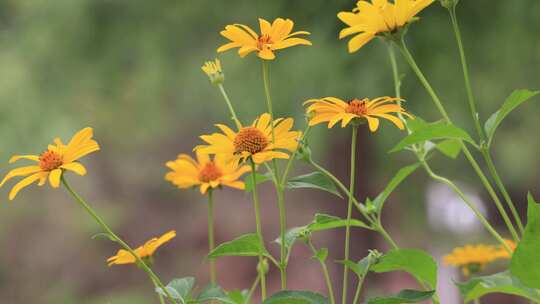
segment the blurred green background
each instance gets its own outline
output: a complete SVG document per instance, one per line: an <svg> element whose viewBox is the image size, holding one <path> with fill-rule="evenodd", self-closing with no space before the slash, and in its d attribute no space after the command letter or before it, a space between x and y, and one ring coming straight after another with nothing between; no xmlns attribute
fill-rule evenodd
<svg viewBox="0 0 540 304"><path fill-rule="evenodd" d="M225 41L218 33L226 24L241 23L256 27L258 18L288 17L295 21L295 29L311 31L312 47L296 47L282 51L271 65L271 77L276 114L297 117L296 128L304 128L302 101L310 98L328 96L348 98L393 95L393 87L386 50L381 41L374 41L353 55L347 53L346 42L336 39L342 26L335 13L353 8L354 1L309 1L65 0L33 1L1 0L0 9L0 171L4 175L11 167L6 162L12 154L40 153L56 135L66 139L84 126L92 126L103 150L83 160L90 172L85 178L68 176L74 185L130 244L137 245L170 229L176 229L179 237L159 250L154 268L166 282L173 277L196 276L200 287L207 284L205 199L196 191L179 191L164 181L165 163L180 153L189 153L199 141L197 136L214 131L213 123L227 122L226 107L215 87L211 86L199 67L204 61L216 57L215 49ZM62 189L30 187L19 194L14 203L6 200L10 184L0 189L0 303L153 303L157 300L144 273L132 266L107 267L104 260L118 249L108 240L90 238L100 230ZM485 120L515 88L537 89L540 60L540 1L531 0L510 1L462 0L458 8L481 118ZM389 198L383 221L401 245L426 249L439 259L453 247L476 241L493 242L473 219L467 221L468 211L447 189L431 182L420 170ZM437 2L421 13L421 21L412 26L407 37L410 48L457 123L473 134L453 34L446 11ZM538 117L540 106L533 101L511 115L497 133L493 153L499 169L522 213L526 191L539 192ZM362 129L359 157L359 197L375 196L399 168L414 161L409 153L386 153L404 134L385 123L376 135ZM233 51L220 55L226 76L225 85L242 120L247 123L265 110L260 63L254 55L241 60ZM217 242L222 242L254 229L250 196L230 189L217 193ZM347 129L315 127L310 138L315 158L347 182L349 139ZM295 190L287 194L290 227L306 224L317 211L345 215L345 201L322 192ZM462 157L455 161L440 156L432 161L438 172L460 182L493 220L504 231L487 195ZM290 267L290 288L326 291L317 264L303 245L296 247ZM218 260L219 283L229 290L249 287L255 274L255 259L229 258ZM403 95L409 110L429 121L440 119L426 93L401 60L404 77ZM373 296L415 286L408 276L386 275L369 278L365 296ZM273 189L267 184L262 189L265 236L270 241L278 235L277 213ZM375 235L356 230L353 239L353 257L362 258L370 247L385 250L387 245ZM459 272L440 264L442 303L460 303L450 278L459 279ZM331 261L342 256L342 230L317 235L317 246L331 247ZM272 269L269 276L271 290L278 290L278 272ZM339 283L341 268L332 264L331 271ZM507 303L508 298L493 297L486 303ZM297 165L298 173L310 171L308 167ZM268 245L275 253L278 246Z"/></svg>

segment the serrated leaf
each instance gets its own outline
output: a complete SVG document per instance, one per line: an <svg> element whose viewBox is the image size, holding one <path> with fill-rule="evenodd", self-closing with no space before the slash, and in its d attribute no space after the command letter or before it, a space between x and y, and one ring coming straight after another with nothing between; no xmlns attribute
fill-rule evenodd
<svg viewBox="0 0 540 304"><path fill-rule="evenodd" d="M443 140L435 145L435 148L441 152L443 154L448 157L455 160L460 153L462 147L459 141L455 140Z"/></svg>
<svg viewBox="0 0 540 304"><path fill-rule="evenodd" d="M416 303L430 299L434 295L435 291L423 291L406 289L401 291L397 294L392 296L386 297L381 297L375 298L368 300L368 304L395 304L412 303Z"/></svg>
<svg viewBox="0 0 540 304"><path fill-rule="evenodd" d="M328 300L320 294L314 292L306 291L291 291L285 290L272 295L263 302L263 304L328 304Z"/></svg>
<svg viewBox="0 0 540 304"><path fill-rule="evenodd" d="M420 166L420 164L414 164L401 168L396 174L390 181L385 188L372 202L378 212L382 209L386 200L389 196L399 185L402 182Z"/></svg>
<svg viewBox="0 0 540 304"><path fill-rule="evenodd" d="M268 254L264 249L260 247L260 242L259 237L255 234L245 234L235 239L221 244L216 247L213 251L208 254L208 257L212 258L224 256L258 256L259 253Z"/></svg>
<svg viewBox="0 0 540 304"><path fill-rule="evenodd" d="M337 228L344 227L348 224L346 219L342 219L338 217L325 214L316 214L314 220L308 226L307 224L307 229L312 232ZM363 228L370 229L370 227L361 221L356 219L351 219L350 226L353 227L359 227Z"/></svg>
<svg viewBox="0 0 540 304"><path fill-rule="evenodd" d="M272 176L268 173L266 174L262 174L256 173L255 177L256 179L256 184L258 185L266 182L272 180ZM243 190L248 193L252 191L253 187L253 178L251 173L244 178L245 189Z"/></svg>
<svg viewBox="0 0 540 304"><path fill-rule="evenodd" d="M381 257L375 265L371 266L371 271L378 273L382 273L396 271L404 271L410 274L419 282L423 284L427 284L430 288L435 288L437 280L437 264L431 256L422 250L414 249L396 249L390 251Z"/></svg>
<svg viewBox="0 0 540 304"><path fill-rule="evenodd" d="M314 258L315 258L321 262L324 263L326 260L328 256L328 248L321 248L315 253Z"/></svg>
<svg viewBox="0 0 540 304"><path fill-rule="evenodd" d="M324 174L320 172L313 172L311 173L291 178L286 185L287 188L292 189L309 188L322 190L333 194L339 197L342 197L333 181Z"/></svg>
<svg viewBox="0 0 540 304"><path fill-rule="evenodd" d="M488 276L476 277L464 283L456 283L463 297L465 302L468 302L479 298L487 294L496 293L510 294L526 298L536 302L540 302L540 290L527 287L517 278L513 276L507 271Z"/></svg>
<svg viewBox="0 0 540 304"><path fill-rule="evenodd" d="M484 126L488 139L488 146L491 145L493 138L495 132L497 128L501 123L506 116L513 110L520 105L531 98L540 93L540 91L520 90L515 90L504 102L500 109L491 116L486 122Z"/></svg>
<svg viewBox="0 0 540 304"><path fill-rule="evenodd" d="M428 124L424 126L413 132L400 141L395 147L390 150L391 153L399 151L409 146L427 141L439 139L449 139L462 140L475 144L473 140L467 132L451 124L444 122L435 122L437 123Z"/></svg>
<svg viewBox="0 0 540 304"><path fill-rule="evenodd" d="M191 277L187 277L183 278L179 278L171 280L165 287L166 289L173 298L179 300L183 303L187 303L191 298L191 293L195 282L195 278ZM163 296L167 296L163 289L158 287L154 290Z"/></svg>
<svg viewBox="0 0 540 304"><path fill-rule="evenodd" d="M309 231L306 226L303 226L299 227L295 227L288 230L285 234L285 247L287 252L291 250L292 247L298 238L304 237ZM275 241L276 243L281 245L281 237L278 237Z"/></svg>
<svg viewBox="0 0 540 304"><path fill-rule="evenodd" d="M203 303L211 301L220 301L220 303L233 304L237 304L236 300L232 299L224 292L222 288L218 286L208 285L201 292L198 296L197 299L197 303Z"/></svg>
<svg viewBox="0 0 540 304"><path fill-rule="evenodd" d="M540 206L529 192L528 199L527 224L522 238L513 254L510 267L511 273L521 281L525 285L533 288L540 289L540 260L537 255L540 251Z"/></svg>

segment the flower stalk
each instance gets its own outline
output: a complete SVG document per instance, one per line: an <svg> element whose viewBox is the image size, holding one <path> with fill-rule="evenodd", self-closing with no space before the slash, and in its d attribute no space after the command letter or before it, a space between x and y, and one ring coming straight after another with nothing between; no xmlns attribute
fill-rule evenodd
<svg viewBox="0 0 540 304"><path fill-rule="evenodd" d="M328 268L326 264L323 260L317 258L321 266L327 287L329 296L330 298L330 303L332 304L336 304L335 300L333 288L329 273ZM308 238L306 242L315 257L318 251L317 250L310 239Z"/></svg>
<svg viewBox="0 0 540 304"><path fill-rule="evenodd" d="M109 227L85 200L71 187L63 175L61 178L62 183L75 200L92 217L112 239L119 244L132 255L136 258L138 265L147 273L151 280L161 288L164 292L171 303L179 304L176 301L165 287L159 278L151 269L145 262L145 261L138 256L130 246L126 243L112 231Z"/></svg>
<svg viewBox="0 0 540 304"><path fill-rule="evenodd" d="M239 131L242 126L242 125L236 114L236 113L233 107L230 99L227 94L223 85L222 83L218 84L218 87L226 103L230 113L232 119Z"/></svg>
<svg viewBox="0 0 540 304"><path fill-rule="evenodd" d="M208 234L209 252L213 251L215 247L214 232L214 208L213 195L213 191L211 188L208 192ZM210 257L209 260L210 281L212 286L216 286L216 273L215 258Z"/></svg>

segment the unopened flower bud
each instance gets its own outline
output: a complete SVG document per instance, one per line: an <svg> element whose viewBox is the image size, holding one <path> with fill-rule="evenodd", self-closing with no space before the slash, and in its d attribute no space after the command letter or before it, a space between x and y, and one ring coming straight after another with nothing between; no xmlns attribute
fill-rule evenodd
<svg viewBox="0 0 540 304"><path fill-rule="evenodd" d="M219 59L215 59L214 61L207 61L201 68L205 74L209 77L211 83L215 85L221 84L223 83L225 78L221 66Z"/></svg>
<svg viewBox="0 0 540 304"><path fill-rule="evenodd" d="M440 0L442 6L448 9L452 9L458 4L459 0Z"/></svg>

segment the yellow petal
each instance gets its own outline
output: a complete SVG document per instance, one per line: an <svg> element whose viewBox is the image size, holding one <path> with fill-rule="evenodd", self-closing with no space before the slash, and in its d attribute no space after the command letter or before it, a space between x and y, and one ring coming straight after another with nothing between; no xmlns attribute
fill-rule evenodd
<svg viewBox="0 0 540 304"><path fill-rule="evenodd" d="M39 179L40 179L41 175L41 173L36 173L34 174L29 176L25 178L16 184L12 189L9 194L9 200L13 200L15 198L19 191L28 186Z"/></svg>
<svg viewBox="0 0 540 304"><path fill-rule="evenodd" d="M39 162L39 156L35 155L16 155L12 157L11 157L9 161L9 163L13 163L17 161L18 160L22 159L26 159L34 161Z"/></svg>
<svg viewBox="0 0 540 304"><path fill-rule="evenodd" d="M11 170L4 178L0 184L0 188L1 187L9 180L14 177L20 176L24 176L32 174L41 171L41 167L39 166L24 166L26 167L22 167Z"/></svg>
<svg viewBox="0 0 540 304"><path fill-rule="evenodd" d="M71 162L73 163L68 163L61 166L62 169L64 169L75 172L75 173L80 175L82 176L86 175L87 172L85 167L81 164L77 162Z"/></svg>
<svg viewBox="0 0 540 304"><path fill-rule="evenodd" d="M60 184L61 174L62 176L62 170L60 169L54 169L56 170L52 170L49 175L49 182L53 188L58 188Z"/></svg>

